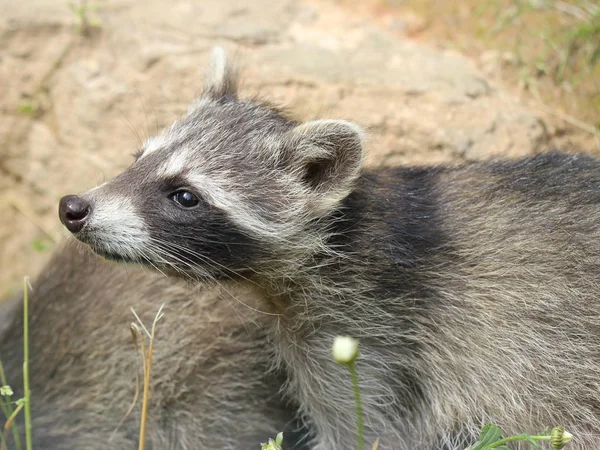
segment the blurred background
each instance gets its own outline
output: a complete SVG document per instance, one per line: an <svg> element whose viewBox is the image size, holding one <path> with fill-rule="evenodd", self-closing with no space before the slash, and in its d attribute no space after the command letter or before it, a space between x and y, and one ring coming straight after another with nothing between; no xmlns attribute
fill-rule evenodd
<svg viewBox="0 0 600 450"><path fill-rule="evenodd" d="M600 155L600 4L596 1L513 0L463 1L405 0L169 0L92 0L84 1L40 0L0 1L0 295L21 284L22 275L35 275L63 234L55 211L60 196L85 190L127 168L137 147L146 139L184 113L188 102L199 92L211 47L222 44L238 62L242 72L242 95L261 96L289 109L298 119L341 118L356 121L369 131L369 165L429 164L521 156L554 148Z"/></svg>

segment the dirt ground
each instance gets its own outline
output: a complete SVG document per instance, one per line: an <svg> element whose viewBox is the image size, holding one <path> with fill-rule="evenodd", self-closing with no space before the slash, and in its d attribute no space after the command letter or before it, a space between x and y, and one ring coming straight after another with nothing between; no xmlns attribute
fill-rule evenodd
<svg viewBox="0 0 600 450"><path fill-rule="evenodd" d="M570 138L588 152L600 154L597 138L578 132L529 107L479 68L476 62L449 50L440 50L392 30L376 17L339 2L289 0L221 1L105 0L83 4L85 9L69 8L68 1L34 0L26 2L0 1L0 164L0 294L15 288L24 275L35 275L63 233L56 212L58 199L65 194L80 192L119 172L131 162L131 155L142 141L178 117L199 90L208 53L215 44L222 45L241 62L244 94L262 96L291 109L301 118L332 117L354 120L369 130L369 164L443 163L488 158L509 158L543 151L557 143L569 146Z"/></svg>

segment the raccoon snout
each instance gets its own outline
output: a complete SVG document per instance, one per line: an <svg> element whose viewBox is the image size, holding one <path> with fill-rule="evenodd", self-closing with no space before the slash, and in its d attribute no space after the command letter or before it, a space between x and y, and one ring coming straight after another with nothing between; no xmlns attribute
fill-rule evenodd
<svg viewBox="0 0 600 450"><path fill-rule="evenodd" d="M59 205L59 216L61 221L70 232L75 233L81 230L87 222L91 208L90 203L82 197L75 195L69 195L61 198Z"/></svg>

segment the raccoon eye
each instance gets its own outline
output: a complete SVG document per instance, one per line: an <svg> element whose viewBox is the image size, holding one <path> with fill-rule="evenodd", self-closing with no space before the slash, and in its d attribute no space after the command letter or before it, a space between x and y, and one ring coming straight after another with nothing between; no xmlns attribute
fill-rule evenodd
<svg viewBox="0 0 600 450"><path fill-rule="evenodd" d="M185 208L191 208L199 204L199 199L195 195L188 191L178 191L172 194L168 197L173 201Z"/></svg>

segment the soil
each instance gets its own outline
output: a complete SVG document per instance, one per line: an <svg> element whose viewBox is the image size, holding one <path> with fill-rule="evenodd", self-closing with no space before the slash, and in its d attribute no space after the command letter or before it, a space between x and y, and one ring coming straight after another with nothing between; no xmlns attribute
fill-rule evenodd
<svg viewBox="0 0 600 450"><path fill-rule="evenodd" d="M63 195L83 191L126 168L140 143L185 112L187 104L199 91L209 52L216 43L225 47L240 63L243 76L242 95L260 95L290 109L303 119L322 117L351 119L369 130L369 165L458 162L489 158L511 158L543 151L554 145L574 142L588 152L600 154L597 140L589 134L580 134L530 106L489 76L474 60L391 29L375 15L334 2L289 0L217 1L110 0L84 3L85 10L73 11L66 3L52 0L0 1L0 87L0 269L0 293L17 288L24 275L34 275L64 233L56 215L57 201Z"/></svg>

